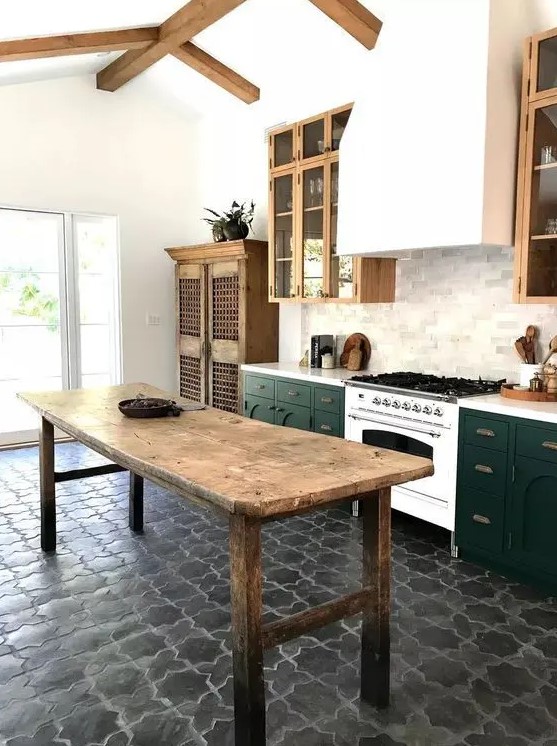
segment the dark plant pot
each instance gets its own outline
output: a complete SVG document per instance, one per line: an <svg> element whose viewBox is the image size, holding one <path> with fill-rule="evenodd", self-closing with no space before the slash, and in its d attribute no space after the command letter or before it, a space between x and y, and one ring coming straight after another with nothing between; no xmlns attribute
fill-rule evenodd
<svg viewBox="0 0 557 746"><path fill-rule="evenodd" d="M249 226L244 223L239 223L235 221L228 221L223 227L223 231L225 236L227 240L231 241L244 239L248 236L249 232Z"/></svg>
<svg viewBox="0 0 557 746"><path fill-rule="evenodd" d="M212 233L214 242L223 242L227 240L224 234L222 225L215 224L212 228Z"/></svg>

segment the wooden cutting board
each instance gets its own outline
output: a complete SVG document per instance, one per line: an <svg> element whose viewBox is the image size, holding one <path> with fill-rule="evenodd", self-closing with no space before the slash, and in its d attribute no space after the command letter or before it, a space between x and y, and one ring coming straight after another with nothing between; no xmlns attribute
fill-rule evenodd
<svg viewBox="0 0 557 746"><path fill-rule="evenodd" d="M362 359L361 370L366 369L368 365L371 355L371 345L369 339L364 335L360 333L354 333L347 338L344 345L343 351L340 358L340 363L341 367L346 367L351 350L355 348L360 344L362 353Z"/></svg>

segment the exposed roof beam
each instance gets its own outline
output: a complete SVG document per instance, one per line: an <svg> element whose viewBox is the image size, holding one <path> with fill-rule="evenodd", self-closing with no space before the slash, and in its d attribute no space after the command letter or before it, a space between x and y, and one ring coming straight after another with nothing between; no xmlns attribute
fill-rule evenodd
<svg viewBox="0 0 557 746"><path fill-rule="evenodd" d="M310 2L318 8L331 19L343 28L358 41L368 49L374 48L382 26L382 22L357 0L310 0Z"/></svg>
<svg viewBox="0 0 557 746"><path fill-rule="evenodd" d="M144 48L159 39L159 27L151 27L89 33L84 33L17 40L0 41L0 62L47 58L61 56L127 50Z"/></svg>
<svg viewBox="0 0 557 746"><path fill-rule="evenodd" d="M146 48L139 50L130 50L105 68L97 76L97 87L103 90L115 91L167 55L173 53L181 45L189 41L196 35L242 4L246 0L191 0L188 4L179 10L164 23L159 30L159 39Z"/></svg>
<svg viewBox="0 0 557 746"><path fill-rule="evenodd" d="M260 89L256 86L191 42L187 42L172 53L175 57L233 95L249 105L260 99Z"/></svg>

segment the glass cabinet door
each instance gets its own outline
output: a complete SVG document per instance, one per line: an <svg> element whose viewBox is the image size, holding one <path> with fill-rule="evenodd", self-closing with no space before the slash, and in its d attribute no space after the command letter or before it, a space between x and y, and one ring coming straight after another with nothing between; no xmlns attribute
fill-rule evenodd
<svg viewBox="0 0 557 746"><path fill-rule="evenodd" d="M275 131L270 137L270 168L274 169L278 168L291 167L296 160L295 126L291 126L282 130Z"/></svg>
<svg viewBox="0 0 557 746"><path fill-rule="evenodd" d="M294 254L294 171L271 178L271 248L272 254L274 286L271 284L272 295L276 298L290 298L295 296Z"/></svg>
<svg viewBox="0 0 557 746"><path fill-rule="evenodd" d="M525 230L529 229L527 259L525 270L527 285L526 294L531 297L548 297L557 295L557 98L553 97L551 106L540 102L530 106L529 119L534 124L530 135L528 160L533 166L530 194L526 194L527 210L529 204L529 218L525 222Z"/></svg>
<svg viewBox="0 0 557 746"><path fill-rule="evenodd" d="M313 298L324 297L325 283L325 268L324 255L325 233L325 166L304 169L301 174L302 236L302 272L303 280L302 297L307 298Z"/></svg>
<svg viewBox="0 0 557 746"><path fill-rule="evenodd" d="M535 90L531 92L537 97L543 97L550 95L550 92L554 93L557 88L557 36L545 33L534 37L533 42L533 77L535 81Z"/></svg>
<svg viewBox="0 0 557 746"><path fill-rule="evenodd" d="M350 256L337 256L338 191L339 179L339 161L333 161L329 166L329 221L329 237L330 257L329 278L330 296L334 298L354 298L354 258Z"/></svg>
<svg viewBox="0 0 557 746"><path fill-rule="evenodd" d="M299 127L300 149L300 159L303 161L310 159L322 157L326 152L327 144L326 119L324 115L319 117L310 119L300 123Z"/></svg>

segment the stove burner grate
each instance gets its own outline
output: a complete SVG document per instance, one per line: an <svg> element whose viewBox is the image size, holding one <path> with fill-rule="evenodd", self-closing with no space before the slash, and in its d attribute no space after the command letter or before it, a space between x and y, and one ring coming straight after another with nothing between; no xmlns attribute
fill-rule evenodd
<svg viewBox="0 0 557 746"><path fill-rule="evenodd" d="M477 380L455 377L445 377L409 372L395 372L386 374L373 375L365 374L353 376L350 380L359 382L409 390L426 393L460 398L470 396L499 392L502 384L506 380L493 381L478 379Z"/></svg>

